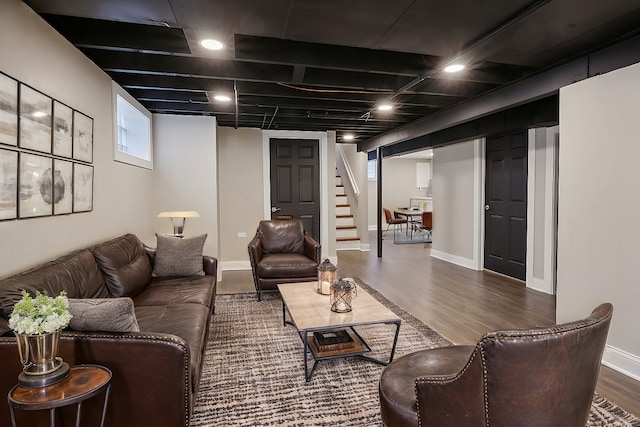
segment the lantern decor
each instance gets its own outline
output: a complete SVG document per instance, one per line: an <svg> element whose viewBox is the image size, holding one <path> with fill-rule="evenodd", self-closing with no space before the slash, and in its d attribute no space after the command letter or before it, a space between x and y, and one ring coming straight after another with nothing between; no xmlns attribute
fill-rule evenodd
<svg viewBox="0 0 640 427"><path fill-rule="evenodd" d="M350 312L352 309L352 300L356 298L357 294L356 288L356 284L341 278L339 278L331 287L330 301L331 303L331 310L340 313Z"/></svg>
<svg viewBox="0 0 640 427"><path fill-rule="evenodd" d="M331 285L336 281L336 275L337 267L330 262L329 259L325 259L325 261L319 265L317 269L318 275L318 279L317 292L324 295L329 295L330 293Z"/></svg>

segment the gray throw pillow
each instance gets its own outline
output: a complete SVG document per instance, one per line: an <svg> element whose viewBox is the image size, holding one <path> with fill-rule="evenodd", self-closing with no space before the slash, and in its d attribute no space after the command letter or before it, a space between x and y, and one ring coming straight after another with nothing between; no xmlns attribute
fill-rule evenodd
<svg viewBox="0 0 640 427"><path fill-rule="evenodd" d="M159 277L180 276L204 275L203 266L203 247L207 234L189 238L183 238L167 235L157 234L157 245L153 272L153 276Z"/></svg>
<svg viewBox="0 0 640 427"><path fill-rule="evenodd" d="M119 298L107 298L73 299L69 298L69 312L73 316L69 324L69 328L76 331L131 332L139 332L139 326L135 314L134 305L132 299L127 297Z"/></svg>

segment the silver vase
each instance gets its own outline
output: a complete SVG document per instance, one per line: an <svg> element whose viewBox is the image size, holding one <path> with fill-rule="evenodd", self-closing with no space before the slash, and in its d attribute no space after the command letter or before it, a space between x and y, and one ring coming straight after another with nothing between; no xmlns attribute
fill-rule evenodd
<svg viewBox="0 0 640 427"><path fill-rule="evenodd" d="M28 387L40 387L55 383L65 378L69 373L69 365L64 362L60 357L57 357L60 335L60 331L46 334L28 335L15 333L17 340L20 361L23 366L23 370L18 379L21 385Z"/></svg>

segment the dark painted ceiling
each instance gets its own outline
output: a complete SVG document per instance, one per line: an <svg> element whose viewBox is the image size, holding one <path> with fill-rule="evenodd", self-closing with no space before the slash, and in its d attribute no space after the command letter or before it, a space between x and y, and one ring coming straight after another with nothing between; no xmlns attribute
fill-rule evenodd
<svg viewBox="0 0 640 427"><path fill-rule="evenodd" d="M296 130L336 130L339 142L346 132L353 132L359 142L460 103L589 52L637 35L640 27L640 0L219 0L23 0L153 113L216 115L219 126L228 126ZM227 44L225 51L209 52L198 44L202 38L216 38ZM467 64L467 70L456 74L442 73L441 68L455 59ZM384 113L374 109L383 100L392 101L394 110ZM225 104L212 100L215 93L227 93L233 100Z"/></svg>

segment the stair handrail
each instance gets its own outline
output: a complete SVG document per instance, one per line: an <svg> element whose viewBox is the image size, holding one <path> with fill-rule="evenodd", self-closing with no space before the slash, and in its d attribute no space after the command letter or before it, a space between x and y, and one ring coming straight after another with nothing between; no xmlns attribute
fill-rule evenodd
<svg viewBox="0 0 640 427"><path fill-rule="evenodd" d="M350 184L353 190L356 197L359 197L360 193L356 180L347 158L341 145L336 143L336 149L343 164Z"/></svg>

